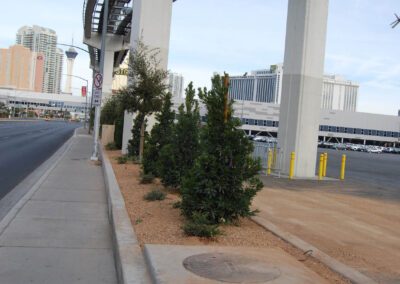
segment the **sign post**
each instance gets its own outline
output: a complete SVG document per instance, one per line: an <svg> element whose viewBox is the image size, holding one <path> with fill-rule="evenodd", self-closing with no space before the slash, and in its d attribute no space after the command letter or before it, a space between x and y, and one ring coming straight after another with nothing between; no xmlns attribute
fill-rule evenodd
<svg viewBox="0 0 400 284"><path fill-rule="evenodd" d="M93 149L91 159L97 161L98 159L98 138L99 134L100 114L101 97L103 80L104 64L104 58L106 47L106 39L108 20L108 16L109 0L104 0L103 5L104 9L103 14L103 21L101 43L100 56L99 73L96 74L94 78L94 83L97 95L98 96L97 100L93 99L93 104L95 104L95 113L94 134Z"/></svg>
<svg viewBox="0 0 400 284"><path fill-rule="evenodd" d="M94 129L94 133L93 150L91 160L98 160L98 141L99 131L100 115L100 111L102 92L103 77L101 73L96 73L94 77L94 85L95 87L92 96L92 105L95 106L95 114Z"/></svg>

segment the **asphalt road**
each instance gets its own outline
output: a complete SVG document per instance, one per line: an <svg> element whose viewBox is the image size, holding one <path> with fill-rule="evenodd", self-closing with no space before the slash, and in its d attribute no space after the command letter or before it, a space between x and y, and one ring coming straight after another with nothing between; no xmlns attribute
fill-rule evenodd
<svg viewBox="0 0 400 284"><path fill-rule="evenodd" d="M80 123L57 121L0 121L0 200L27 176L54 153L66 140L72 136L75 128L82 126Z"/></svg>
<svg viewBox="0 0 400 284"><path fill-rule="evenodd" d="M355 182L361 185L364 190L364 195L389 199L400 199L400 154L393 154L381 153L381 154L361 152L326 149L318 148L318 155L324 152L328 153L327 173L326 174L328 177L339 178L340 176L342 154L346 154L346 165L345 180ZM317 171L318 169L318 158L317 165Z"/></svg>

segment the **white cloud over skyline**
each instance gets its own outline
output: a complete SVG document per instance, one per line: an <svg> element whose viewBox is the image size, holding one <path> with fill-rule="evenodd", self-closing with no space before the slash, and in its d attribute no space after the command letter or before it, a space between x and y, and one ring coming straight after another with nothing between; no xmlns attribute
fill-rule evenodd
<svg viewBox="0 0 400 284"><path fill-rule="evenodd" d="M179 0L174 3L171 32L169 70L184 74L186 85L192 80L196 87L210 86L210 78L214 71L221 72L225 71L233 75L242 74L255 69L266 68L275 63L283 62L286 24L287 0ZM348 79L360 83L359 102L358 111L396 115L400 105L400 60L399 56L400 44L400 25L395 29L391 29L390 24L394 19L393 13L400 12L399 1L389 0L376 1L370 0L330 0L325 65L325 73L343 75ZM59 42L70 43L73 35L75 44L84 48L82 41L82 11L83 1L22 0L7 3L0 19L0 48L7 48L15 43L15 34L20 27L38 25L54 29L57 33ZM74 75L90 79L89 57L81 51L75 61ZM79 95L79 88L83 83L74 78L72 87L75 95Z"/></svg>

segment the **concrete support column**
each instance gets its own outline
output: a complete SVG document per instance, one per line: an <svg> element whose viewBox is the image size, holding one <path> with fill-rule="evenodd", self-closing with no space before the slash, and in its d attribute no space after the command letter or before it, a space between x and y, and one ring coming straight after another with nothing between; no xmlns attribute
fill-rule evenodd
<svg viewBox="0 0 400 284"><path fill-rule="evenodd" d="M322 78L324 67L327 21L329 0L289 0L285 48L282 97L281 101L278 140L279 145L282 149L283 157L282 169L284 173L289 173L291 152L295 152L294 177L301 178L315 177L315 171L317 148L319 116L321 103L322 83Z"/></svg>
<svg viewBox="0 0 400 284"><path fill-rule="evenodd" d="M133 3L133 11L131 29L131 39L130 41L132 50L136 48L139 40L151 49L155 48L159 50L159 58L160 63L159 67L166 70L168 65L168 58L170 35L170 30L172 10L172 0L135 0ZM122 153L127 153L127 148L128 142L131 138L131 134L133 114L125 114L124 119L124 129L123 136ZM148 120L148 129L151 129L154 124L154 117L150 117Z"/></svg>
<svg viewBox="0 0 400 284"><path fill-rule="evenodd" d="M113 69L114 63L114 51L110 51L106 50L104 57L103 77L102 98L102 105L112 94L112 86L114 67Z"/></svg>

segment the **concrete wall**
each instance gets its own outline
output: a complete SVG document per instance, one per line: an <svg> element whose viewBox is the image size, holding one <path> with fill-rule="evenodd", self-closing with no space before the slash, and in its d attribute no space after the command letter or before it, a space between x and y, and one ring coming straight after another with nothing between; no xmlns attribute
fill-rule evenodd
<svg viewBox="0 0 400 284"><path fill-rule="evenodd" d="M101 140L101 144L104 146L109 144L110 143L114 142L114 139L115 125L102 125L102 131Z"/></svg>

